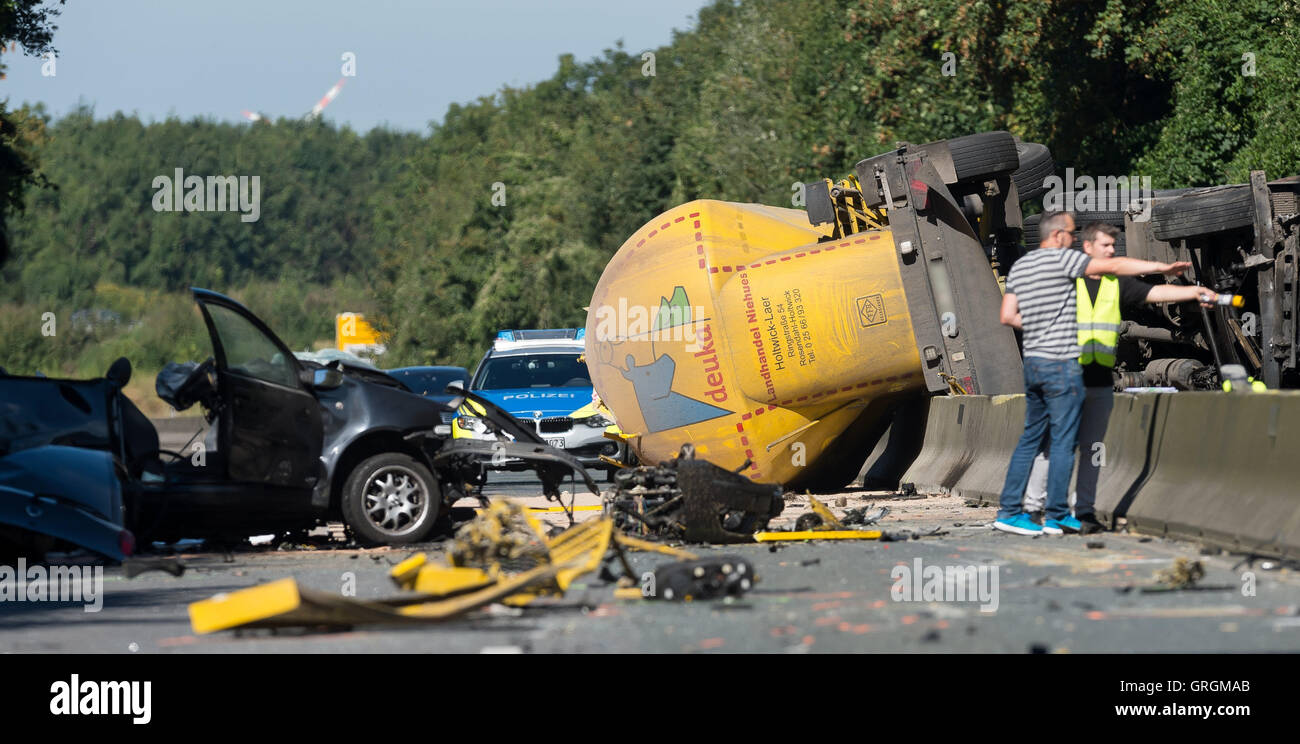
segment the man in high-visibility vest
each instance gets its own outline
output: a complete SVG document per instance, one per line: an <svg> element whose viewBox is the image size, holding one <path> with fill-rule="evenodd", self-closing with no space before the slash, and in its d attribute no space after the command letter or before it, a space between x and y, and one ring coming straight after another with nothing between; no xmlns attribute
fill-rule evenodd
<svg viewBox="0 0 1300 744"><path fill-rule="evenodd" d="M1069 513L1068 496L1081 409L1085 394L1078 339L1076 279L1089 275L1137 276L1158 273L1176 276L1191 268L1190 262L1163 263L1123 257L1093 258L1071 249L1076 224L1069 212L1046 212L1039 222L1039 247L1016 260L1008 274L1000 314L1001 323L1021 330L1026 406L1024 430L1011 457L999 499L999 510L992 528L1018 535L1058 534L1080 531L1082 525ZM1048 494L1044 518L1040 525L1023 510L1023 499L1033 462L1045 439L1049 441Z"/></svg>
<svg viewBox="0 0 1300 744"><path fill-rule="evenodd" d="M1132 310L1142 304L1199 301L1209 305L1219 298L1215 292L1200 286L1164 284L1152 285L1134 277L1098 276L1087 275L1076 280L1078 340L1085 392L1078 430L1078 457L1077 480L1071 498L1074 516L1083 525L1081 532L1090 533L1101 529L1095 517L1096 487L1100 469L1107 457L1103 441L1113 404L1114 370L1123 308ZM1108 224L1096 222L1086 225L1081 234L1083 251L1091 258L1104 259L1114 256L1118 228ZM1024 510L1030 513L1041 512L1045 505L1049 458L1040 452L1033 463L1024 501Z"/></svg>

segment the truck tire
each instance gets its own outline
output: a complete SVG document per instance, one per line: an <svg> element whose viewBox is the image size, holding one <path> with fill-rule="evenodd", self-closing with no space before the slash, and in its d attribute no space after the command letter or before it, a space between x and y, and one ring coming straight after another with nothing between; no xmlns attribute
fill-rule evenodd
<svg viewBox="0 0 1300 744"><path fill-rule="evenodd" d="M1024 247L1028 250L1036 249L1039 245L1039 225L1042 215L1038 214L1024 218L1022 230Z"/></svg>
<svg viewBox="0 0 1300 744"><path fill-rule="evenodd" d="M1020 166L1016 143L1012 135L1004 131L993 131L953 138L947 141L957 182L980 182L1016 171Z"/></svg>
<svg viewBox="0 0 1300 744"><path fill-rule="evenodd" d="M1125 215L1125 211L1103 210L1090 210L1088 211L1077 211L1074 215L1078 230L1082 230L1088 223L1099 222L1122 228L1124 225Z"/></svg>
<svg viewBox="0 0 1300 744"><path fill-rule="evenodd" d="M346 480L341 501L343 516L359 542L368 545L395 545L415 543L424 540L433 528L443 504L440 484L427 468L408 455L396 451L371 456L355 467Z"/></svg>
<svg viewBox="0 0 1300 744"><path fill-rule="evenodd" d="M1120 232L1115 239L1115 256L1126 256L1125 234L1124 230L1125 220L1125 211L1097 210L1076 213L1076 233L1073 247L1078 250L1082 250L1082 230L1090 223L1099 222L1120 228Z"/></svg>
<svg viewBox="0 0 1300 744"><path fill-rule="evenodd" d="M1221 187L1215 187L1165 200L1156 201L1152 209L1152 231L1155 238L1164 241L1181 239L1254 226L1254 198L1250 188L1246 184Z"/></svg>
<svg viewBox="0 0 1300 744"><path fill-rule="evenodd" d="M1055 164L1048 147L1037 143L1016 143L1019 167L1012 175L1012 179L1016 186L1019 201L1023 203L1038 198L1049 190L1043 181L1054 173Z"/></svg>
<svg viewBox="0 0 1300 744"><path fill-rule="evenodd" d="M1089 222L1099 221L1123 228L1123 212L1086 212L1075 216L1088 219L1077 219L1075 241L1073 247L1077 250L1082 250L1082 228ZM1031 250L1039 246L1039 224L1042 214L1026 217L1023 222L1023 241L1026 249ZM1115 239L1115 256L1126 256L1125 233L1122 229Z"/></svg>

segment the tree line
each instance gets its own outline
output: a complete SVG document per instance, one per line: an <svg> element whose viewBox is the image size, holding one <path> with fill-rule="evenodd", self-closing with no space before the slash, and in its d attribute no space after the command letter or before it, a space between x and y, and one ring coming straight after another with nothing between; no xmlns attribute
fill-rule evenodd
<svg viewBox="0 0 1300 744"><path fill-rule="evenodd" d="M147 367L169 359L206 357L206 343L181 291L192 284L243 298L296 348L330 337L335 311L367 311L391 337L385 364L474 364L498 328L578 326L604 265L627 237L656 214L682 201L701 197L789 206L796 182L846 175L858 160L891 149L897 141L920 142L1000 128L1050 146L1059 164L1085 174L1150 176L1157 189L1244 181L1252 168L1277 176L1300 173L1299 6L1295 0L991 3L960 0L829 0L817 3L719 0L701 8L695 25L654 50L628 50L616 44L592 61L562 56L550 78L526 88L506 88L452 108L421 135L379 129L363 134L328 124L287 121L251 126L199 120L146 123L120 113L101 118L87 108L54 120L39 108L9 112L16 144L34 174L7 226L9 257L0 268L0 365L23 372L98 374L106 356L120 351ZM155 211L153 181L178 169L195 176L260 176L259 219L245 222L239 212ZM98 310L57 340L41 336L40 316Z"/></svg>

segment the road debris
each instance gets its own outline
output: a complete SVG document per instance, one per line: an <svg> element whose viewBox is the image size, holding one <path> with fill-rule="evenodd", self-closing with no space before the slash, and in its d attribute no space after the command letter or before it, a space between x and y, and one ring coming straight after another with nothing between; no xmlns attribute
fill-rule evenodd
<svg viewBox="0 0 1300 744"><path fill-rule="evenodd" d="M752 564L738 556L723 556L665 564L655 569L653 589L645 596L671 601L686 601L739 596L751 589L755 573Z"/></svg>
<svg viewBox="0 0 1300 744"><path fill-rule="evenodd" d="M141 574L150 571L160 571L176 577L182 576L185 571L186 567L179 559L144 557L130 557L123 560L123 573L127 579L132 579Z"/></svg>
<svg viewBox="0 0 1300 744"><path fill-rule="evenodd" d="M887 506L880 507L873 512L869 511L873 506L869 506L859 509L851 509L846 512L844 518L841 520L844 525L859 525L866 526L874 524L882 519L890 513L890 508Z"/></svg>
<svg viewBox="0 0 1300 744"><path fill-rule="evenodd" d="M1195 584L1205 576L1205 570L1203 564L1199 561L1190 561L1186 558L1178 557L1171 568L1157 571L1155 577L1157 581L1173 589L1187 588Z"/></svg>
<svg viewBox="0 0 1300 744"><path fill-rule="evenodd" d="M658 465L622 469L615 474L616 489L605 497L606 513L611 514L617 527L631 533L690 542L720 544L752 542L754 533L766 528L768 522L783 511L785 501L778 486L758 484L743 476L696 458L693 446L685 444L676 458Z"/></svg>
<svg viewBox="0 0 1300 744"><path fill-rule="evenodd" d="M1140 593L1146 594L1185 591L1223 591L1235 589L1233 585L1207 585L1198 583L1205 577L1205 569L1201 562L1178 557L1171 567L1157 571L1153 577L1157 583L1137 587ZM1128 593L1135 587L1131 585L1115 588L1118 593Z"/></svg>
<svg viewBox="0 0 1300 744"><path fill-rule="evenodd" d="M756 533L753 537L757 542L781 542L815 540L872 540L885 539L886 533L878 530L798 530L796 531L777 531Z"/></svg>
<svg viewBox="0 0 1300 744"><path fill-rule="evenodd" d="M744 594L758 580L751 563L737 556L700 557L693 553L621 534L609 517L584 521L550 538L542 525L525 507L503 500L493 500L478 517L460 528L448 551L448 563L439 562L420 552L393 566L389 576L405 594L379 600L359 600L301 588L291 577L190 604L191 625L199 635L227 629L263 627L348 627L364 624L416 624L447 620L500 603L517 609L544 597L562 597L578 578L599 569L610 552L625 571L624 580L638 580L626 558L626 550L657 552L678 559L656 568L648 591L624 585L615 595L627 598L629 589L646 598L701 599Z"/></svg>

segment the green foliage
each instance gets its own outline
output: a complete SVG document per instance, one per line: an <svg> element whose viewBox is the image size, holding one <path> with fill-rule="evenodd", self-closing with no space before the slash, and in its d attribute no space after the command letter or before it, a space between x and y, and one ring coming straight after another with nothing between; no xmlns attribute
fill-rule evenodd
<svg viewBox="0 0 1300 744"><path fill-rule="evenodd" d="M9 241L6 228L9 218L23 209L23 196L26 189L47 185L31 147L41 140L40 126L22 113L15 115L7 112L7 101L0 101L0 265L5 261L9 253ZM7 50L14 44L21 44L26 55L38 55L56 51L52 45L55 19L62 10L46 4L44 0L0 0L0 50ZM0 80L4 79L6 66L0 61Z"/></svg>
<svg viewBox="0 0 1300 744"><path fill-rule="evenodd" d="M614 47L586 63L562 55L551 78L526 89L509 88L450 109L425 137L376 130L363 136L319 123L289 122L253 127L171 120L148 125L120 114L96 121L88 109L49 123L41 111L23 112L20 141L58 188L29 191L25 218L12 227L14 257L0 269L7 360L84 371L120 351L149 362L206 355L206 339L191 335L186 285L226 290L252 307L297 348L328 337L334 312L367 311L390 336L388 363L474 364L498 328L577 326L605 264L626 238L660 211L692 198L789 204L795 182L845 175L855 163L904 141L921 142L1000 128L1051 146L1059 164L1087 174L1151 176L1158 188L1241 181L1255 168L1277 178L1300 171L1297 0L1047 0L1037 3L982 0L828 0L811 4L775 0L719 0L701 9L695 27L655 50L653 77L640 51ZM159 214L151 210L152 179L180 167L195 175L261 175L262 219L247 225L235 213ZM129 325L88 339L40 340L39 311L103 307L119 312Z"/></svg>

